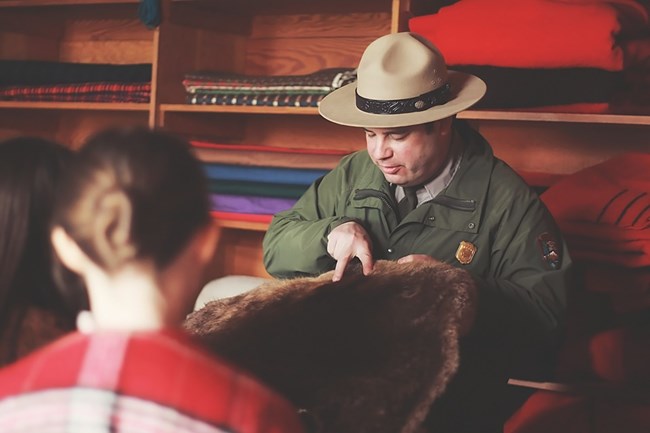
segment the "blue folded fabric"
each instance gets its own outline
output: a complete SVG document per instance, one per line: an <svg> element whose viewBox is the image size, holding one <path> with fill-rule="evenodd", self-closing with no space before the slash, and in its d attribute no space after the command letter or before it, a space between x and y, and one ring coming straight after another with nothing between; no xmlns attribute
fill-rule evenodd
<svg viewBox="0 0 650 433"><path fill-rule="evenodd" d="M246 166L222 164L204 164L205 173L209 179L218 180L232 180L280 183L295 185L311 185L314 181L328 173L329 170L319 169L299 169L280 167L264 167Z"/></svg>

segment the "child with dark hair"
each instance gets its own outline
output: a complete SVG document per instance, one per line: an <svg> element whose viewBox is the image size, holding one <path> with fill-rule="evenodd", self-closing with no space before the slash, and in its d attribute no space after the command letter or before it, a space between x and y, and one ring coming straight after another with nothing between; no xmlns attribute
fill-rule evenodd
<svg viewBox="0 0 650 433"><path fill-rule="evenodd" d="M247 433L268 432L289 433L302 431L296 412L289 403L241 371L205 351L179 328L191 309L201 282L203 268L212 258L216 233L210 217L207 187L201 165L193 156L187 143L171 135L142 129L130 130L113 129L102 132L91 138L79 152L62 183L54 211L51 235L53 245L63 264L84 279L91 309L78 317L79 330L0 372L0 431L40 432L46 427L59 426L61 431L218 432Z"/></svg>
<svg viewBox="0 0 650 433"><path fill-rule="evenodd" d="M0 141L0 365L8 364L69 331L74 329L74 313L66 307L56 290L51 271L52 256L49 238L49 221L52 211L55 187L72 156L72 151L57 143L36 137L20 137Z"/></svg>

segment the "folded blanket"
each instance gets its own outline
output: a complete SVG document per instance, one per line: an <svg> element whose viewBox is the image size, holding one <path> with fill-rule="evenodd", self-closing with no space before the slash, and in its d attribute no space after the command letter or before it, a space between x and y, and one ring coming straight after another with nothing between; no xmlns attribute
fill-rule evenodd
<svg viewBox="0 0 650 433"><path fill-rule="evenodd" d="M243 222L264 223L268 224L272 221L273 215L261 214L253 214L234 212L213 211L215 210L211 211L211 215L214 219L219 220L239 221Z"/></svg>
<svg viewBox="0 0 650 433"><path fill-rule="evenodd" d="M213 301L188 316L185 327L200 338L219 355L248 370L292 401L306 418L307 430L322 433L417 433L431 406L455 374L458 364L458 337L469 329L473 320L476 295L475 283L466 271L448 265L398 264L394 262L378 261L371 275L363 276L358 266L348 270L341 282L331 282L332 272L317 277L270 281L251 291L235 297Z"/></svg>
<svg viewBox="0 0 650 433"><path fill-rule="evenodd" d="M591 68L531 69L473 65L450 65L449 69L469 73L477 76L487 83L487 94L473 107L478 108L520 108L575 104L582 103L595 103L610 102L618 92L622 92L624 76L622 72L614 72Z"/></svg>
<svg viewBox="0 0 650 433"><path fill-rule="evenodd" d="M631 268L637 268L650 266L650 243L646 240L641 240L626 242L619 242L603 241L595 239L575 237L567 234L565 237L570 252L573 259L577 261L590 261L599 263L605 265L616 265Z"/></svg>
<svg viewBox="0 0 650 433"><path fill-rule="evenodd" d="M462 0L454 4L440 9L436 14L415 17L409 20L409 30L420 34L430 40L442 51L448 65L489 65L506 67L539 68L588 67L620 72L624 66L624 57L621 47L617 45L617 37L638 33L646 30L648 17L646 9L633 0L603 1L500 0Z"/></svg>
<svg viewBox="0 0 650 433"><path fill-rule="evenodd" d="M299 185L310 185L318 178L325 175L329 170L270 167L259 167L221 164L205 163L203 166L206 174L209 179L218 180L239 180L260 182L279 183Z"/></svg>
<svg viewBox="0 0 650 433"><path fill-rule="evenodd" d="M256 196L230 195L226 194L214 194L210 194L211 205L211 209L216 211L258 214L274 214L291 208L297 200L296 198L283 198Z"/></svg>
<svg viewBox="0 0 650 433"><path fill-rule="evenodd" d="M89 82L85 83L55 84L35 86L10 86L0 87L0 100L31 101L85 101L108 102L148 102L150 97L151 83L123 83L101 82Z"/></svg>
<svg viewBox="0 0 650 433"><path fill-rule="evenodd" d="M356 79L356 71L352 68L329 68L302 75L249 75L229 72L211 71L200 71L187 73L182 83L188 93L195 93L203 91L219 91L235 93L290 93L314 93L319 94L328 93Z"/></svg>
<svg viewBox="0 0 650 433"><path fill-rule="evenodd" d="M150 101L150 93L118 92L111 92L109 93L68 94L37 94L16 96L14 97L0 98L0 100L43 102L97 102L120 103L146 103Z"/></svg>
<svg viewBox="0 0 650 433"><path fill-rule="evenodd" d="M601 394L593 395L582 393L564 393L548 391L537 391L523 406L504 426L504 433L545 433L549 432L596 433L647 433L647 427L650 423L650 402L641 398L622 398L606 397Z"/></svg>
<svg viewBox="0 0 650 433"><path fill-rule="evenodd" d="M262 182L232 181L226 180L209 180L209 189L210 193L248 196L269 197L297 199L301 197L309 186L303 185L281 184Z"/></svg>
<svg viewBox="0 0 650 433"><path fill-rule="evenodd" d="M187 103L197 105L214 105L237 106L256 106L279 107L317 107L320 102L325 96L325 94L297 94L275 93L271 94L255 93L219 94L199 92L195 94L189 95L185 98Z"/></svg>
<svg viewBox="0 0 650 433"><path fill-rule="evenodd" d="M625 153L565 177L548 189L541 197L555 218L560 221L583 222L633 230L647 230L650 226L650 158L650 154L640 153ZM594 233L592 237L597 238L599 233Z"/></svg>
<svg viewBox="0 0 650 433"><path fill-rule="evenodd" d="M197 141L191 141L193 151L203 162L215 163L258 166L324 169L330 170L336 166L340 160L349 151L326 149L306 149L253 145L228 144L212 143Z"/></svg>
<svg viewBox="0 0 650 433"><path fill-rule="evenodd" d="M96 82L150 82L152 78L152 64L105 64L38 61L10 60L0 60L0 86L23 86L57 84L66 84Z"/></svg>

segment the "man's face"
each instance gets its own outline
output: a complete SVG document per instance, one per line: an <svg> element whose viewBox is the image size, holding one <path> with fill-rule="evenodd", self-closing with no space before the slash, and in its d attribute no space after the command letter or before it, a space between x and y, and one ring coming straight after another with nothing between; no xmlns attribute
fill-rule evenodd
<svg viewBox="0 0 650 433"><path fill-rule="evenodd" d="M419 184L430 180L441 170L448 158L451 138L451 119L444 119L433 124L394 128L364 128L365 132L368 152L373 161L383 173L388 182L403 186L410 186Z"/></svg>

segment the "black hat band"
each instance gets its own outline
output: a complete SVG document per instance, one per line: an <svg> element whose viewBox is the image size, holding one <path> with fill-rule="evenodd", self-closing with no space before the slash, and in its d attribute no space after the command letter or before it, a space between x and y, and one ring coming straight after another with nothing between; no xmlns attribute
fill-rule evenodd
<svg viewBox="0 0 650 433"><path fill-rule="evenodd" d="M450 100L451 92L451 85L447 83L434 90L412 98L392 100L378 100L368 99L361 96L355 91L357 108L363 112L375 114L403 114L423 111L437 105L442 105Z"/></svg>

